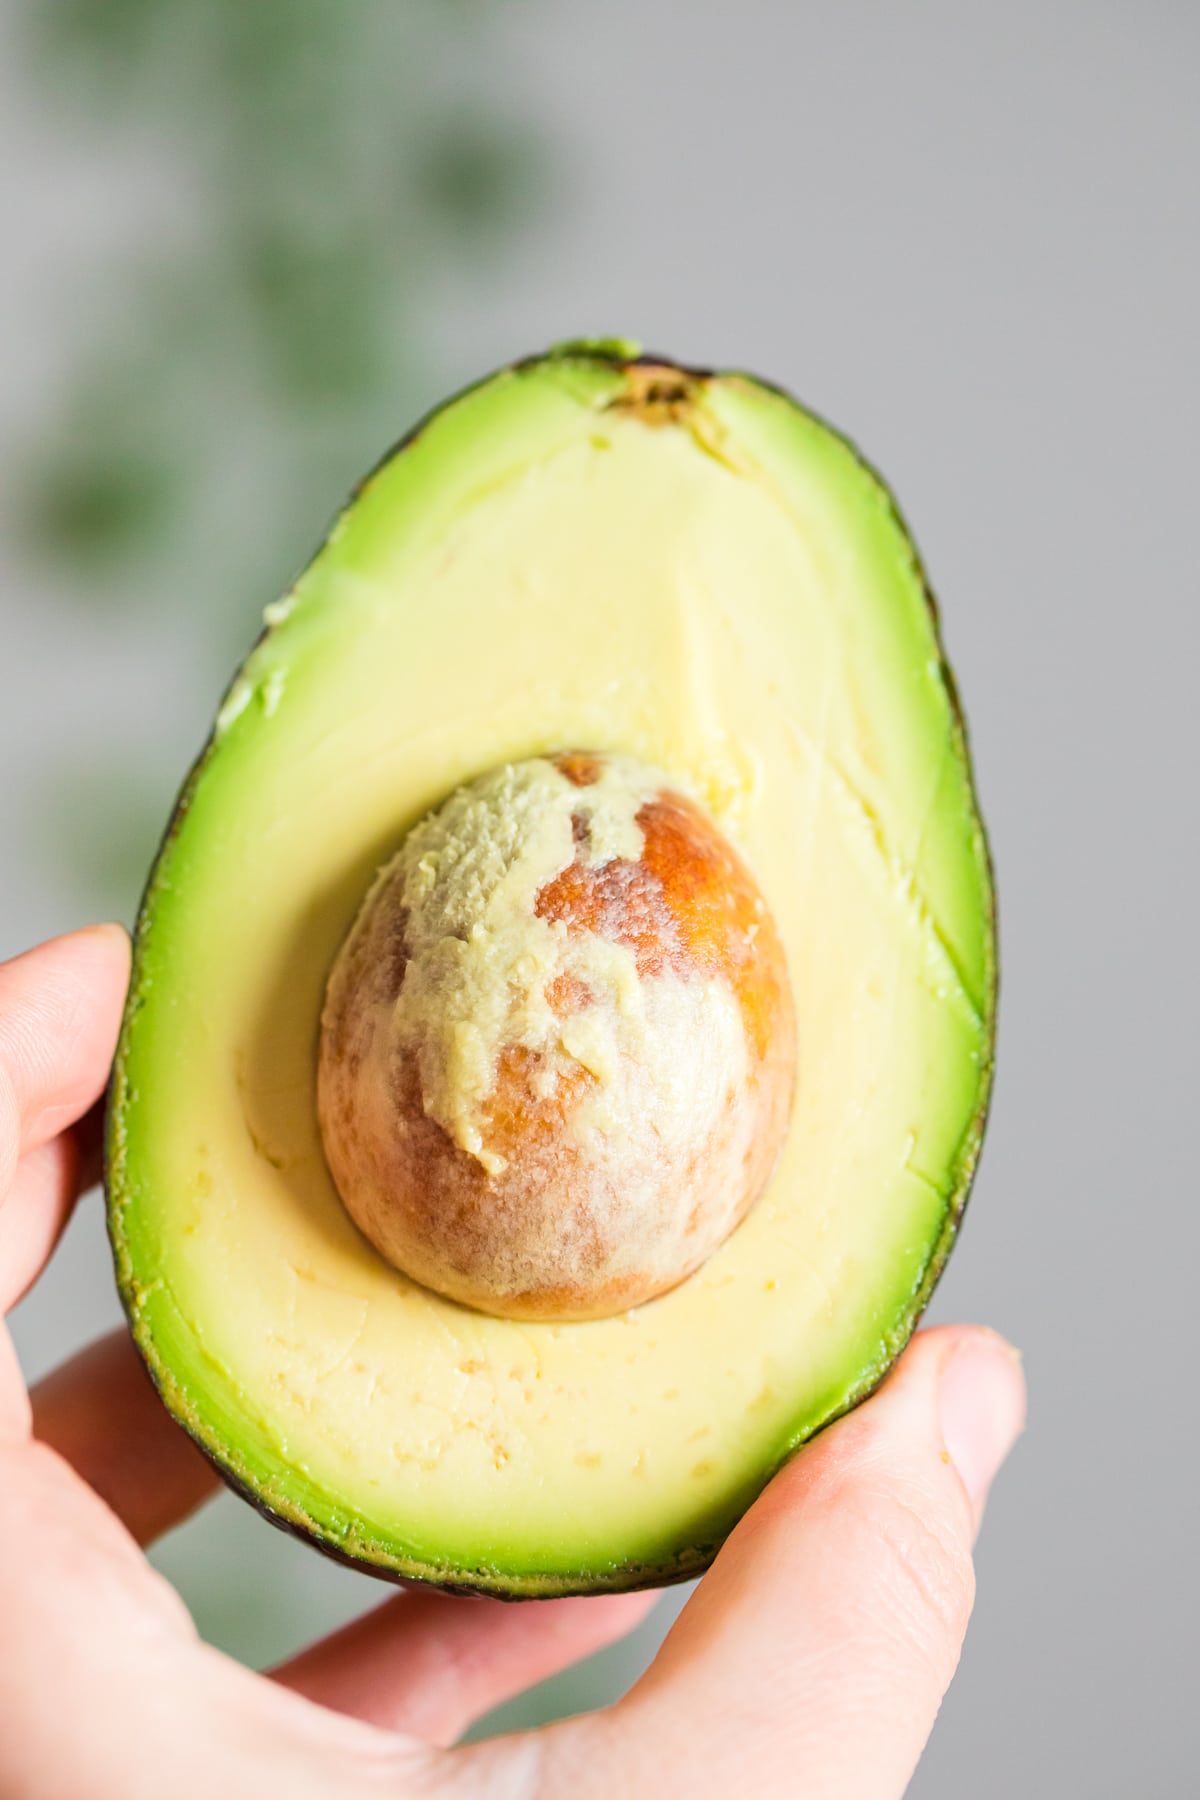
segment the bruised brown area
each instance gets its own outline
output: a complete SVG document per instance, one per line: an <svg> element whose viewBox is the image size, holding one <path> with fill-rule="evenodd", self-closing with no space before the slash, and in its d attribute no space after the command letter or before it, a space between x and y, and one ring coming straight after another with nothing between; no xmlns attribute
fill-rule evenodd
<svg viewBox="0 0 1200 1800"><path fill-rule="evenodd" d="M611 1273L611 1250L584 1163L587 1153L564 1128L565 1115L593 1078L579 1066L548 1072L538 1054L512 1045L502 1053L494 1090L485 1107L485 1134L491 1150L507 1158L505 1167L491 1174L425 1113L416 1061L402 1062L394 1072L392 1125L386 1135L362 1132L325 1094L321 1119L332 1166L356 1223L381 1253L415 1280L479 1309L518 1319L610 1317L680 1279L665 1283L646 1267L635 1266ZM528 1250L523 1282L520 1246ZM554 1255L547 1259L545 1238L552 1238ZM551 1260L555 1273L537 1276Z"/></svg>
<svg viewBox="0 0 1200 1800"><path fill-rule="evenodd" d="M540 918L563 921L572 935L588 931L633 948L640 977L653 977L669 967L682 977L697 976L724 980L737 996L749 1040L761 1062L774 1034L786 1024L790 1001L783 951L772 918L745 863L697 806L676 792L664 791L643 805L636 818L645 843L638 863L618 860L593 867L577 860L540 891L534 908Z"/></svg>
<svg viewBox="0 0 1200 1800"><path fill-rule="evenodd" d="M524 1160L537 1145L550 1146L563 1135L564 1115L588 1087L594 1085L594 1077L577 1062L553 1069L548 1080L544 1057L523 1045L508 1045L500 1052L492 1091L483 1106L482 1135L489 1148L510 1163Z"/></svg>
<svg viewBox="0 0 1200 1800"><path fill-rule="evenodd" d="M624 388L609 403L610 410L634 415L643 423L652 427L686 423L695 403L697 382L691 374L675 366L639 360L626 366Z"/></svg>
<svg viewBox="0 0 1200 1800"><path fill-rule="evenodd" d="M567 752L554 758L554 766L575 787L585 787L593 785L599 780L602 772L602 759L596 754L585 752Z"/></svg>
<svg viewBox="0 0 1200 1800"><path fill-rule="evenodd" d="M545 997L553 1012L559 1017L565 1017L579 1010L590 1002L592 997L586 983L569 971L563 971L548 983L545 990Z"/></svg>
<svg viewBox="0 0 1200 1800"><path fill-rule="evenodd" d="M748 1212L767 1181L787 1129L794 1075L795 1031L785 960L774 922L746 865L701 809L665 787L639 808L642 857L588 864L586 814L574 818L575 860L536 894L534 914L577 937L589 932L632 949L639 978L726 983L738 1001L748 1049L744 1075L730 1077L724 1100L687 1143L667 1153L650 1117L626 1121L639 1145L631 1179L627 1153L613 1157L603 1131L575 1129L573 1114L600 1087L596 1076L560 1049L504 1045L478 1122L486 1158L461 1147L425 1112L419 1053L393 1058L388 1027L403 975L408 920L396 894L377 889L331 981L323 1025L318 1101L326 1155L348 1212L384 1257L419 1282L483 1311L527 1319L603 1317L649 1300L692 1274ZM563 970L548 984L544 997L560 1019L601 1003L579 975ZM605 770L603 755L572 751L555 760L560 772L577 788L595 784Z"/></svg>
<svg viewBox="0 0 1200 1800"><path fill-rule="evenodd" d="M660 974L668 963L678 967L682 959L674 922L659 883L641 863L615 860L591 867L576 860L537 893L535 915L549 922L563 922L572 937L589 933L632 947L640 978Z"/></svg>

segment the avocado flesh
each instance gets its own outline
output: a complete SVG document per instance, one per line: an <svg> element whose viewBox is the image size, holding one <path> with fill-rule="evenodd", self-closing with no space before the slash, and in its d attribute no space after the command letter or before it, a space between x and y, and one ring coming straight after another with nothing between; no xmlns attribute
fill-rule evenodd
<svg viewBox="0 0 1200 1800"><path fill-rule="evenodd" d="M624 1588L696 1574L785 1455L874 1387L908 1337L948 1252L977 1153L990 1078L995 996L988 862L958 717L917 559L885 489L843 440L783 395L739 374L697 378L580 347L504 371L441 409L363 484L237 676L182 798L144 899L109 1120L110 1225L120 1285L141 1350L170 1408L227 1475L273 1517L382 1572L514 1595ZM413 823L459 782L506 761L578 746L630 753L686 785L744 851L784 937L797 1011L798 1082L789 1136L769 1189L745 1223L686 1284L635 1313L574 1325L520 1324L471 1312L408 1281L382 1262L351 1225L326 1170L313 1102L317 1032L326 976L374 872Z"/></svg>

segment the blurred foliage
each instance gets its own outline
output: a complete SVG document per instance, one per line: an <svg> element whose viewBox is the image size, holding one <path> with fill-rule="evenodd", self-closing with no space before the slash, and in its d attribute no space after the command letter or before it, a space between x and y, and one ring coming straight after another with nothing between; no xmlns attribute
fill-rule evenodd
<svg viewBox="0 0 1200 1800"><path fill-rule="evenodd" d="M99 612L129 665L107 718L148 713L146 726L96 744L66 731L36 808L54 862L82 912L129 916L189 751L158 757L164 722L177 702L213 711L222 677L257 631L262 604L282 592L354 481L446 383L428 364L432 314L447 284L467 279L478 287L547 197L547 158L536 136L503 100L493 3L473 0L22 0L30 69L70 128L160 170L170 203L150 216L136 246L79 267L61 407L4 482L32 547L55 564L75 602ZM252 1511L227 1496L155 1548L154 1560L180 1587L205 1638L252 1664L267 1665L379 1597L378 1586L267 1530ZM518 1701L491 1723L509 1726L600 1703L627 1682L630 1651L612 1650ZM164 694L147 697L139 684L158 666Z"/></svg>
<svg viewBox="0 0 1200 1800"><path fill-rule="evenodd" d="M256 633L261 606L284 590L353 483L444 384L427 366L431 318L446 284L482 278L544 201L547 160L536 137L503 96L495 7L482 0L42 0L24 0L24 47L32 80L74 135L127 158L160 194L133 246L85 259L70 301L61 403L5 482L26 547L57 570L63 590L124 633L167 622L172 655L214 704L223 676ZM128 912L181 769L104 751L95 781L48 796L44 824L86 905Z"/></svg>
<svg viewBox="0 0 1200 1800"><path fill-rule="evenodd" d="M526 125L497 99L491 7L479 0L126 0L29 0L28 42L33 65L61 105L85 110L94 131L139 135L178 195L178 215L140 248L137 265L80 272L114 287L116 321L83 331L65 401L45 441L31 448L21 512L37 548L67 569L90 604L177 604L224 596L237 617L281 587L357 474L408 422L421 382L422 329L438 281L495 256L541 197L544 160ZM216 612L214 652L225 659L236 636ZM237 486L258 497L252 508L231 491Z"/></svg>

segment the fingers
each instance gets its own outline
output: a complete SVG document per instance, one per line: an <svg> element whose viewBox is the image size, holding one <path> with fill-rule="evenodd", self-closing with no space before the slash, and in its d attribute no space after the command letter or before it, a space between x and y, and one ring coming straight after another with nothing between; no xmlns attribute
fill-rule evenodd
<svg viewBox="0 0 1200 1800"><path fill-rule="evenodd" d="M0 966L0 1199L7 1189L20 1154L44 1144L81 1117L103 1091L113 1054L129 972L129 941L121 927L107 924L54 939Z"/></svg>
<svg viewBox="0 0 1200 1800"><path fill-rule="evenodd" d="M7 1443L24 1441L28 1437L31 1417L29 1399L15 1349L6 1327L0 1322L0 1447Z"/></svg>
<svg viewBox="0 0 1200 1800"><path fill-rule="evenodd" d="M907 1783L957 1662L974 1592L970 1552L990 1478L1021 1427L1024 1406L1021 1373L1010 1349L991 1334L960 1330L932 1332L919 1338L875 1399L831 1429L782 1473L732 1539L682 1617L646 1684L646 1699L671 1701L683 1688L700 1709L724 1695L727 1721L736 1731L738 1718L769 1761L757 1778L766 1787L801 1755L812 1794L900 1794Z"/></svg>
<svg viewBox="0 0 1200 1800"><path fill-rule="evenodd" d="M824 1433L785 1468L738 1527L673 1628L652 1667L608 1721L586 1719L552 1731L544 1749L577 1796L637 1790L649 1767L669 1765L680 1792L782 1794L874 1800L903 1793L954 1670L973 1598L971 1551L988 1484L1024 1421L1024 1388L1015 1352L991 1333L959 1326L920 1334L875 1398Z"/></svg>
<svg viewBox="0 0 1200 1800"><path fill-rule="evenodd" d="M0 1316L12 1309L35 1282L68 1222L79 1190L79 1154L73 1133L67 1133L29 1152L18 1165L6 1200L0 1207Z"/></svg>
<svg viewBox="0 0 1200 1800"><path fill-rule="evenodd" d="M105 1103L103 1094L70 1130L78 1153L77 1191L81 1195L101 1183L104 1172L105 1142Z"/></svg>
<svg viewBox="0 0 1200 1800"><path fill-rule="evenodd" d="M122 928L102 925L56 939L0 966L0 1313L8 1310L35 1281L63 1229L80 1187L98 1174L99 1113L95 1105L107 1081L128 976L130 943Z"/></svg>
<svg viewBox="0 0 1200 1800"><path fill-rule="evenodd" d="M645 1616L655 1596L640 1594L513 1604L426 1593L400 1595L275 1671L279 1682L313 1700L358 1719L436 1743L450 1743L485 1711L621 1637Z"/></svg>
<svg viewBox="0 0 1200 1800"><path fill-rule="evenodd" d="M161 1404L127 1333L121 1330L97 1342L47 1377L32 1391L34 1437L54 1448L107 1504L140 1544L146 1545L184 1519L220 1485L214 1471Z"/></svg>

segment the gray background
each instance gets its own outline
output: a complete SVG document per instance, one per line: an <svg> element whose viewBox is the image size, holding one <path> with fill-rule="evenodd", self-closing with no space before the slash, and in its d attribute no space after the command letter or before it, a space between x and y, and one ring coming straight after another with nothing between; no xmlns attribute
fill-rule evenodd
<svg viewBox="0 0 1200 1800"><path fill-rule="evenodd" d="M576 332L628 332L687 360L743 363L784 382L855 435L895 485L928 559L968 712L1002 897L1003 992L998 1092L988 1145L962 1242L933 1314L989 1320L1023 1348L1032 1391L1030 1430L995 1492L979 1554L979 1600L962 1667L911 1793L918 1796L1184 1796L1200 1789L1194 1357L1198 1211L1186 1125L1196 1109L1196 722L1200 373L1200 9L1184 0L813 6L756 0L682 7L665 0L560 1L492 14L487 73L548 144L553 196L486 268L433 260L423 292L419 355L394 408L393 435L421 404L508 357ZM223 671L199 652L181 613L81 607L22 542L11 516L0 550L0 955L133 895L80 871L62 798L87 797L120 752L162 813L211 713ZM0 466L10 467L62 385L63 343L92 303L86 271L187 213L188 197L146 134L92 136L27 82L15 53L0 78ZM226 1497L157 1552L212 1638L262 1662L375 1600L380 1590L279 1537ZM94 1199L14 1328L33 1375L118 1317ZM650 1652L660 1624L537 1697L543 1711L599 1703ZM266 593L251 582L235 599L235 642L248 640ZM293 549L299 559L337 497L333 491ZM0 50L22 9L3 0ZM386 432L356 446L357 464L372 462Z"/></svg>

